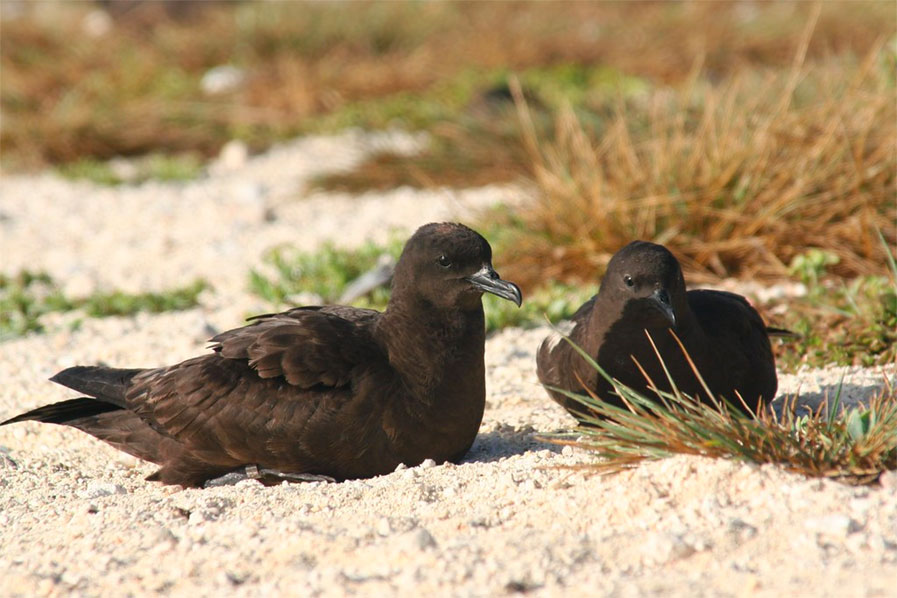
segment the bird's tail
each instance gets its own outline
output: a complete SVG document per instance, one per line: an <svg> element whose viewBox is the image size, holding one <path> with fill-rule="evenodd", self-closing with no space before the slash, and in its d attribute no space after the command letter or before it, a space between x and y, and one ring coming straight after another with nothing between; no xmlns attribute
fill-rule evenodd
<svg viewBox="0 0 897 598"><path fill-rule="evenodd" d="M133 413L117 405L100 400L82 397L40 407L1 422L0 426L25 421L34 421L69 426L89 434L111 445L117 449L151 462L160 463L164 460L166 454L178 449L177 442L173 439L162 435Z"/></svg>
<svg viewBox="0 0 897 598"><path fill-rule="evenodd" d="M121 410L119 406L109 403L89 398L77 398L37 408L1 422L0 425L4 425L26 421L34 421L64 425L70 425L74 421L82 418L93 417L107 412Z"/></svg>
<svg viewBox="0 0 897 598"><path fill-rule="evenodd" d="M766 331L768 336L772 337L776 337L792 339L799 339L804 337L801 334L787 329L772 327L766 327Z"/></svg>
<svg viewBox="0 0 897 598"><path fill-rule="evenodd" d="M102 366L74 366L61 371L49 379L54 382L90 396L98 398L125 408L124 400L127 389L135 375L139 374L144 369L121 369Z"/></svg>
<svg viewBox="0 0 897 598"><path fill-rule="evenodd" d="M35 421L68 426L78 429L106 442L116 448L142 459L158 463L164 460L165 455L179 449L176 441L159 433L126 406L125 395L133 377L144 370L138 369L118 369L100 366L76 366L59 372L50 380L96 398L80 397L37 408L4 421L0 425L29 421Z"/></svg>

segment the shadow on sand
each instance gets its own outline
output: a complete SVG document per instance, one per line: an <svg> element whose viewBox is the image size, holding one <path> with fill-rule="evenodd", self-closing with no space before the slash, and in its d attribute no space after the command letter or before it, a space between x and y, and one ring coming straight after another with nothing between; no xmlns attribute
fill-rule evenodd
<svg viewBox="0 0 897 598"><path fill-rule="evenodd" d="M816 392L801 392L795 400L790 395L777 398L771 405L777 416L781 416L782 409L785 404L791 405L793 399L794 409L797 414L816 412L822 405L827 404L833 409L837 404L841 411L867 405L882 389L882 384L874 385L860 385L849 383L824 385Z"/></svg>
<svg viewBox="0 0 897 598"><path fill-rule="evenodd" d="M499 425L496 429L479 434L471 449L462 461L487 463L497 461L503 458L524 454L529 451L548 450L555 453L560 453L563 447L560 445L548 442L540 438L540 434L531 427L516 428L506 425Z"/></svg>

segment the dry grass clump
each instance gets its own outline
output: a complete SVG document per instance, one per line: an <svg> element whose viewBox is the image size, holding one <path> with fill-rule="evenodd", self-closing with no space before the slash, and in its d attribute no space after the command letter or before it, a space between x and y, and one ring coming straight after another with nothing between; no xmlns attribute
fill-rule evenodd
<svg viewBox="0 0 897 598"><path fill-rule="evenodd" d="M163 10L157 2L111 3L116 15L110 31L89 33L84 18L96 3L25 3L28 14L0 19L0 64L3 74L0 96L4 118L0 133L6 165L30 166L159 151L213 154L229 139L242 138L258 149L280 138L315 129L318 116L336 114L329 126L381 126L395 119L407 126L430 125L434 116L407 122L401 102L398 110L370 114L358 105L373 99L423 93L466 73L527 68L557 64L604 65L653 82L674 83L684 80L698 56L704 56L706 71L713 77L725 77L748 66L785 65L811 7L801 3L750 4L694 3L424 3L416 2L342 3L274 3L192 2L187 9ZM894 35L893 11L887 2L824 4L808 56L866 51L878 36ZM203 95L199 81L208 69L227 63L245 69L245 83L216 97ZM445 98L449 116L470 98Z"/></svg>
<svg viewBox="0 0 897 598"><path fill-rule="evenodd" d="M798 396L787 399L778 413L770 408L751 418L724 402L709 405L679 392L659 392L653 397L644 396L620 384L614 385L629 408L618 408L592 396L564 393L582 404L585 410L575 431L555 440L594 452L601 459L584 467L603 473L610 473L635 466L643 461L665 458L679 453L757 463L773 463L793 472L814 477L825 477L853 484L873 483L884 471L897 469L897 389L886 377L884 387L864 405L847 409L840 408L840 392L814 410L798 407ZM587 354L580 352L604 377L608 376Z"/></svg>
<svg viewBox="0 0 897 598"><path fill-rule="evenodd" d="M885 254L875 231L880 229L891 247L897 242L895 194L897 187L897 114L891 50L875 49L858 65L842 59L803 67L799 61L790 72L744 73L717 87L690 86L682 92L658 91L640 101L622 102L604 122L585 124L569 110L559 117L554 140L541 144L532 128L528 140L539 197L507 222L518 230L499 253L508 276L529 286L547 278L566 281L594 280L614 251L636 237L669 245L694 280L728 276L785 278L792 259L812 246L834 254L838 260L831 273L844 277L884 272Z"/></svg>

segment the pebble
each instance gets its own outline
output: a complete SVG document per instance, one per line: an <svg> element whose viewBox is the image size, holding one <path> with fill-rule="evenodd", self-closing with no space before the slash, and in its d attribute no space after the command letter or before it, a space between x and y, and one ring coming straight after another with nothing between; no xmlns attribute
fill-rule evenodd
<svg viewBox="0 0 897 598"><path fill-rule="evenodd" d="M846 515L833 514L825 516L810 518L804 521L804 527L809 530L833 538L844 538L850 533L859 529L859 524Z"/></svg>
<svg viewBox="0 0 897 598"><path fill-rule="evenodd" d="M84 489L77 491L76 494L79 498L86 499L93 499L112 495L123 494L127 494L127 490L122 486L112 482L94 481L90 481Z"/></svg>

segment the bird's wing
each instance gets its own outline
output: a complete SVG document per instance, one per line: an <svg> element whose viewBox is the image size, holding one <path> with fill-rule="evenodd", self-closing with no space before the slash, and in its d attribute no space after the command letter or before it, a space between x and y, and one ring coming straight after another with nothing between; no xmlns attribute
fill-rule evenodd
<svg viewBox="0 0 897 598"><path fill-rule="evenodd" d="M766 336L766 326L758 312L743 296L733 293L722 291L701 289L688 291L688 301L693 311L699 315L706 333L716 336L726 335L734 342L747 341L754 335Z"/></svg>
<svg viewBox="0 0 897 598"><path fill-rule="evenodd" d="M227 359L244 360L263 378L282 378L292 385L304 388L319 386L338 387L348 384L353 369L365 356L379 351L365 325L376 317L379 312L340 306L329 307L297 308L286 312L256 317L253 324L221 333L212 339L214 350Z"/></svg>
<svg viewBox="0 0 897 598"><path fill-rule="evenodd" d="M304 433L330 418L350 402L353 384L367 373L383 366L385 360L364 323L378 312L354 313L355 321L340 317L327 308L293 310L260 318L253 324L217 335L213 340L216 353L191 359L169 367L146 371L134 377L126 396L127 407L158 432L175 439L199 462L224 467L247 462L277 463L280 458L299 467L309 453L304 445Z"/></svg>

